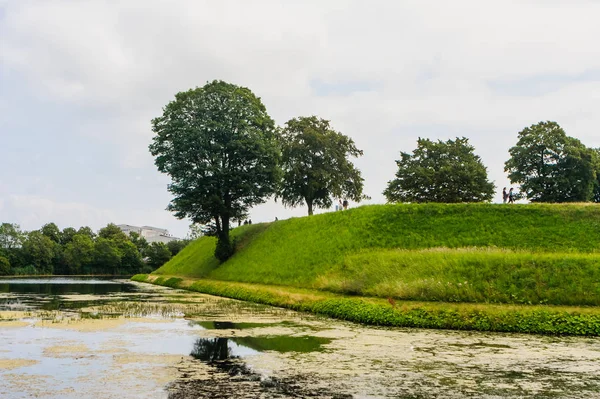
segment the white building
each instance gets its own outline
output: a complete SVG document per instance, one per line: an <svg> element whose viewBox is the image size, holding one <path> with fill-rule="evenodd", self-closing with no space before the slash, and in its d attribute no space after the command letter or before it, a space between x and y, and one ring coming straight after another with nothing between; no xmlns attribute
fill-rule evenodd
<svg viewBox="0 0 600 399"><path fill-rule="evenodd" d="M160 242L167 243L174 240L179 240L179 238L171 236L166 229L164 229L148 226L136 226L124 224L119 224L121 225L116 225L128 236L130 232L134 232L145 238L148 243L156 242Z"/></svg>

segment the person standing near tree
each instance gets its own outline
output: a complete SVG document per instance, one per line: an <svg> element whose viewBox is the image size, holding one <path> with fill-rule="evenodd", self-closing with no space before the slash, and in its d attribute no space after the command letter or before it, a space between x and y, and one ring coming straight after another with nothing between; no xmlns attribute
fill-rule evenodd
<svg viewBox="0 0 600 399"><path fill-rule="evenodd" d="M344 200L343 203L343 209L346 210L347 210L348 205L348 201L346 200Z"/></svg>
<svg viewBox="0 0 600 399"><path fill-rule="evenodd" d="M508 194L506 190L506 186L505 188L504 186L502 194L503 202L505 204L507 203L508 199Z"/></svg>

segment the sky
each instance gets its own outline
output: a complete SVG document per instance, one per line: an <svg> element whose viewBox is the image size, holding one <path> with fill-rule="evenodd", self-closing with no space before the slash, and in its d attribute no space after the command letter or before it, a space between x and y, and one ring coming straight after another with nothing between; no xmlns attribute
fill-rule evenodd
<svg viewBox="0 0 600 399"><path fill-rule="evenodd" d="M280 126L293 117L315 115L330 120L335 129L351 137L365 154L354 162L362 172L370 203L385 203L382 191L394 176L399 152L413 152L418 137L446 140L466 136L488 169L489 178L496 184L495 202L501 201L501 189L509 185L503 166L520 130L540 121L553 120L588 146L600 147L600 23L600 1L568 0L420 0L326 1L256 0L252 1L154 0L0 0L0 222L16 223L28 231L53 221L61 228L86 225L97 229L109 223L159 226L182 238L187 234L189 221L177 219L165 209L172 197L167 191L168 177L159 173L147 148L153 137L150 122L176 94L218 79L250 88L264 103L269 113ZM255 223L306 215L306 207L290 209L272 201L251 209L250 217Z"/></svg>

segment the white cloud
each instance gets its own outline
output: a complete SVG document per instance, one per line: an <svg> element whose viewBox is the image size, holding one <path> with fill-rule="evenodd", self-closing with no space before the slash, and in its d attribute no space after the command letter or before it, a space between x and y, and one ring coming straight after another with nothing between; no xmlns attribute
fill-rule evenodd
<svg viewBox="0 0 600 399"><path fill-rule="evenodd" d="M392 178L399 151L413 151L418 136L445 139L462 135L469 137L499 187L507 184L502 167L519 129L542 120L557 120L567 132L589 145L600 146L600 137L594 132L600 121L600 82L592 77L600 68L600 53L596 51L600 28L600 1L487 1L465 0L445 2L431 0L387 1L219 1L126 1L17 0L1 2L0 50L0 82L11 82L11 90L0 91L1 123L9 122L14 95L64 109L61 117L78 120L76 128L70 127L63 133L68 138L90 138L86 143L105 142L113 154L87 160L102 170L108 165L116 183L129 184L118 170L135 169L142 182L150 182L156 172L146 148L151 138L150 121L177 92L202 85L208 80L222 79L252 88L280 125L293 116L315 114L332 120L333 126L352 137L366 153L357 163L363 171L368 193L379 203L387 181ZM284 209L271 203L252 212L257 221L305 213ZM22 136L38 128L61 130L59 122L20 123ZM163 210L167 200L156 214L141 212L139 218L158 218L141 224L174 223ZM125 196L121 205L108 209L117 218L119 210L132 215L137 205ZM18 181L11 188L13 194L45 195ZM67 183L55 178L53 196L67 202L69 189L59 189ZM315 82L331 87L344 84L345 89L320 94ZM164 185L147 186L158 196L164 196ZM553 90L533 90L540 79ZM90 147L80 147L80 153L91 154ZM85 184L80 190L95 190ZM101 209L102 200L92 205ZM25 177L36 173L26 169Z"/></svg>

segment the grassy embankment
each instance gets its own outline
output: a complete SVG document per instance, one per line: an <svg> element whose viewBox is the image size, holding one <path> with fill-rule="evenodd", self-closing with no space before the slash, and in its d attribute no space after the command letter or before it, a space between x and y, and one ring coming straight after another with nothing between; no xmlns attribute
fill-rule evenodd
<svg viewBox="0 0 600 399"><path fill-rule="evenodd" d="M176 257L148 277L138 276L136 280L154 280L161 276L177 276L187 278L180 281L171 279L169 284L203 292L326 314L330 316L375 324L443 328L600 335L600 280L600 208L593 205L521 205L515 206L480 204L441 205L439 204L369 206L346 211L238 228L232 232L237 242L237 253L221 266L212 255L215 244L214 238L205 237L188 246ZM398 303L393 307L387 298L392 298ZM158 283L170 281L163 277Z"/></svg>

